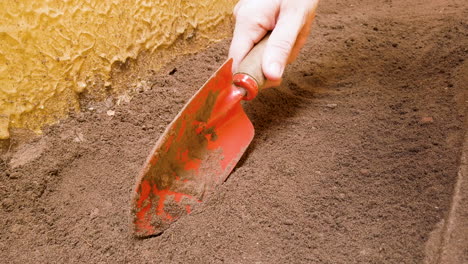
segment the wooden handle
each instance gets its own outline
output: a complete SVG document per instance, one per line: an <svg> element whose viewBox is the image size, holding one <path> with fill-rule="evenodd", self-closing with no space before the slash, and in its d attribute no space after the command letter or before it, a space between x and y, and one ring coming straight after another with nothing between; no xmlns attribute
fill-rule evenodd
<svg viewBox="0 0 468 264"><path fill-rule="evenodd" d="M269 32L261 41L256 44L243 60L240 64L236 73L235 74L241 73L242 74L246 74L253 78L256 82L260 91L266 82L266 78L263 73L262 66L262 60L265 48L270 35Z"/></svg>

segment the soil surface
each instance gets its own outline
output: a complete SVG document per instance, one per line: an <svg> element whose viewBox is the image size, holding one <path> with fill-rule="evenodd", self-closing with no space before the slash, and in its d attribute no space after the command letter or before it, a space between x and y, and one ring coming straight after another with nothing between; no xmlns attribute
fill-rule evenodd
<svg viewBox="0 0 468 264"><path fill-rule="evenodd" d="M296 62L288 67L282 86L263 91L255 100L243 105L256 129L255 138L233 173L211 198L174 224L160 236L135 240L130 233L130 199L137 175L151 149L165 128L194 93L226 59L229 41L219 43L201 53L180 58L139 88L138 92L128 104L112 98L102 102L82 101L85 110L58 124L45 129L44 134L25 145L17 146L14 139L5 143L0 162L0 258L2 263L415 263L436 263L437 236L449 209L460 158L466 112L468 63L468 6L465 0L402 1L382 0L322 1L310 39Z"/></svg>

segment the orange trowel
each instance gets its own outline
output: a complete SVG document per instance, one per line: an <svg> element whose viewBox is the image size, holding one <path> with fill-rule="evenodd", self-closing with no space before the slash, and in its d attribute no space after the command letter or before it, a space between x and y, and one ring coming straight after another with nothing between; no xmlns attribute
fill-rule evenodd
<svg viewBox="0 0 468 264"><path fill-rule="evenodd" d="M254 128L241 105L241 100L253 100L266 81L261 68L261 59L268 37L265 38L255 46L241 63L237 73L232 74L232 58L225 62L209 80L200 88L166 129L151 152L138 178L131 203L134 233L138 237L145 237L159 234L169 227L171 223L192 211L193 207L205 200L212 194L216 187L223 183L227 178L249 145L254 135Z"/></svg>

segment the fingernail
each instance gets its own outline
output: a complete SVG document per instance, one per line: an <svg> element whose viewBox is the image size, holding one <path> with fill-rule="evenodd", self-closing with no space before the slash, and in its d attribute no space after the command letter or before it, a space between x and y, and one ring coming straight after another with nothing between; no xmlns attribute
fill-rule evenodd
<svg viewBox="0 0 468 264"><path fill-rule="evenodd" d="M283 71L283 69L279 63L275 62L274 62L270 64L270 73L273 75L277 76L279 79L282 75Z"/></svg>

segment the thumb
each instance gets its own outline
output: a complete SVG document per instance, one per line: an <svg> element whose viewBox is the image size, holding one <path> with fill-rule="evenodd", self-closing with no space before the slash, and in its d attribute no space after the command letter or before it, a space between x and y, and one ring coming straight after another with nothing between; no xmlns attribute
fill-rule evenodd
<svg viewBox="0 0 468 264"><path fill-rule="evenodd" d="M272 32L265 49L265 51L262 62L262 68L265 75L269 80L274 81L280 80L287 62L300 31L304 24L304 18L302 15L295 12L286 12L288 13L281 14L273 31Z"/></svg>

